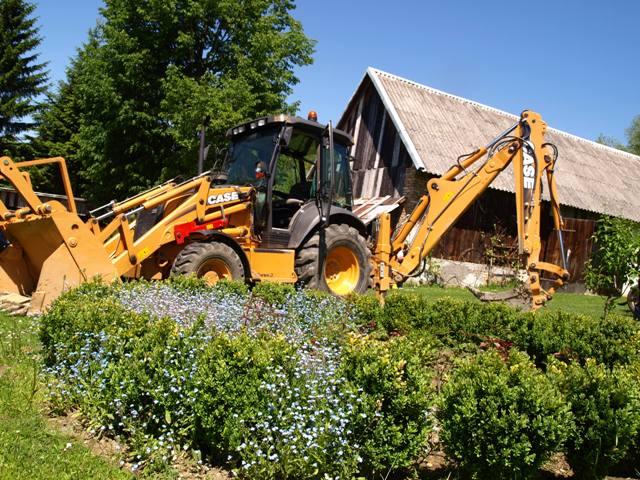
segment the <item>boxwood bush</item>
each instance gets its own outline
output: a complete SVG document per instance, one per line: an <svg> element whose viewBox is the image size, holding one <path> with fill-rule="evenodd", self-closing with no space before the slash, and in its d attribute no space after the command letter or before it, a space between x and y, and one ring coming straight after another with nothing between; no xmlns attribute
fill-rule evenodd
<svg viewBox="0 0 640 480"><path fill-rule="evenodd" d="M361 437L363 465L362 471L369 478L382 476L411 467L426 445L426 441L433 426L434 394L431 385L433 373L430 367L435 359L434 339L426 336L395 337L387 341L376 340L364 335L351 335L342 355L343 360L338 368L338 375L359 391L358 402L362 404L369 415L358 416L354 429Z"/></svg>
<svg viewBox="0 0 640 480"><path fill-rule="evenodd" d="M423 297L413 293L394 292L388 296L383 309L376 308L374 297L352 301L359 315L364 315L367 320L382 326L391 334L404 334L416 330L424 331L434 335L446 346L459 350L464 349L469 345L477 345L501 341L528 353L540 367L544 365L548 356L552 355L565 360L576 360L583 363L588 358L594 358L599 362L609 366L634 362L640 358L640 323L629 317L610 315L605 319L560 311L522 312L501 303L483 303L444 298L429 302Z"/></svg>
<svg viewBox="0 0 640 480"><path fill-rule="evenodd" d="M595 318L590 316L561 312L541 312L534 315L529 325L529 330L521 334L521 347L527 350L536 360L540 364L545 362L548 355L554 355L558 358L565 360L575 360L581 363L590 358L610 367L620 364L628 364L637 360L640 353L640 325L631 318L618 315L609 315L604 319Z"/></svg>
<svg viewBox="0 0 640 480"><path fill-rule="evenodd" d="M462 472L477 478L530 478L553 453L559 451L569 434L571 423L570 411L563 397L549 380L534 365L524 353L511 350L504 359L498 352L490 351L464 361L455 369L448 383L444 386L439 406L438 416L441 427L440 435L446 452L458 462Z"/></svg>
<svg viewBox="0 0 640 480"><path fill-rule="evenodd" d="M575 428L567 443L567 459L578 478L593 479L604 478L610 468L622 460L632 447L640 429L640 388L637 377L628 366L609 369L593 360L587 360L584 366L577 363L566 364L554 361L548 371L554 382L565 395L571 407Z"/></svg>

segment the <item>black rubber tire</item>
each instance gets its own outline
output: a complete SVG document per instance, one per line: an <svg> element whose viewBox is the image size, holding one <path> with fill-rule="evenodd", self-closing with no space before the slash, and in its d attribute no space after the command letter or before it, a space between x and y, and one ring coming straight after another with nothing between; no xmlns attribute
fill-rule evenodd
<svg viewBox="0 0 640 480"><path fill-rule="evenodd" d="M170 272L175 275L187 275L194 274L198 275L199 270L204 266L206 262L213 260L218 260L224 262L231 275L231 280L245 280L245 275L244 266L239 256L233 248L221 242L195 242L187 245L177 256Z"/></svg>
<svg viewBox="0 0 640 480"><path fill-rule="evenodd" d="M336 224L328 226L325 230L326 249L327 253L337 246L347 247L356 257L359 265L359 277L356 285L350 293L364 293L370 285L371 269L371 264L370 260L371 254L364 237L354 228L345 224ZM320 235L318 231L298 249L296 256L295 268L299 283L305 287L317 289L335 294L326 283L324 275L317 276L318 268L323 273L325 265L319 266L320 257L319 253L320 241ZM326 260L326 254L322 258Z"/></svg>

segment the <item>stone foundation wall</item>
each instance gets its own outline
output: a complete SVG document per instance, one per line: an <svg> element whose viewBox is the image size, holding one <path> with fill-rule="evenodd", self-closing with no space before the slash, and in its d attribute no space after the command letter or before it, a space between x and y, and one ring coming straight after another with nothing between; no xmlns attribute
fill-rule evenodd
<svg viewBox="0 0 640 480"><path fill-rule="evenodd" d="M430 260L432 267L427 266L421 275L408 280L404 285L413 286L437 283L444 286L467 287L481 288L491 284L506 284L515 279L522 281L526 280L526 270L515 270L505 267L489 267L489 265L434 258ZM563 287L562 291L574 293L585 293L586 289L583 283L573 282Z"/></svg>
<svg viewBox="0 0 640 480"><path fill-rule="evenodd" d="M431 259L431 268L427 267L420 276L409 279L405 285L420 285L434 283L434 272L437 272L437 277L438 283L447 286L470 287L480 288L490 284L494 284L507 283L515 278L522 280L526 279L526 273L524 270L516 272L511 269L503 267L491 267L481 264L440 259Z"/></svg>

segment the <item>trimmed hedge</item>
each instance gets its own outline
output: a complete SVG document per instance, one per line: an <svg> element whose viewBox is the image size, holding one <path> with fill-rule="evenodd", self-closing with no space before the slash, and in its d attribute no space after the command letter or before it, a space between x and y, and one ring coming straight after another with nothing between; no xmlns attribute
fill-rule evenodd
<svg viewBox="0 0 640 480"><path fill-rule="evenodd" d="M417 295L393 293L383 309L373 296L355 296L345 301L314 291L297 291L289 286L257 284L251 292L245 284L221 281L213 289L197 279L180 277L170 281L107 286L95 282L63 294L42 318L41 336L49 380L51 405L58 411L81 410L92 431L128 439L135 468L161 465L189 450L193 456L230 467L241 477L265 478L374 477L411 472L427 450L432 431L441 427L440 439L448 452L469 475L528 476L554 451L565 451L577 472L596 478L626 456L628 464L638 444L637 395L633 382L640 368L640 329L637 321L612 315L605 320L559 312L523 313L506 306L444 299L429 303ZM442 370L450 373L438 400L437 391ZM451 356L464 358L452 364Z"/></svg>
<svg viewBox="0 0 640 480"><path fill-rule="evenodd" d="M573 363L568 365L558 362L552 364L550 374L558 388L564 393L571 408L576 430L568 439L566 451L568 461L578 478L593 479L604 478L611 468L624 459L631 448L640 431L640 387L637 376L627 367L617 367L611 370L592 360L588 360L584 366Z"/></svg>
<svg viewBox="0 0 640 480"><path fill-rule="evenodd" d="M353 427L354 432L361 437L362 447L361 454L365 460L361 472L372 478L386 475L392 465L397 469L408 469L424 451L427 439L433 427L435 394L431 386L433 375L430 367L435 361L434 340L425 336L418 338L396 337L386 341L374 340L367 336L351 335L343 353L343 361L338 368L338 375L360 390L358 401L369 415L360 417Z"/></svg>
<svg viewBox="0 0 640 480"><path fill-rule="evenodd" d="M570 431L571 417L569 408L562 396L544 374L538 370L525 354L512 351L503 359L497 352L492 351L464 361L454 372L443 390L438 416L442 429L440 433L446 452L458 462L463 471L475 478L531 478L551 455L560 450Z"/></svg>
<svg viewBox="0 0 640 480"><path fill-rule="evenodd" d="M502 341L528 353L542 367L550 355L583 363L586 359L591 358L610 367L620 364L627 364L640 360L640 323L629 317L609 314L605 320L573 313L544 311L535 313L522 312L501 303L483 303L445 298L430 302L418 294L397 292L389 295L383 309L374 305L376 300L372 297L356 297L350 300L354 310L364 323L376 328L381 328L389 334L404 334L416 330L435 335L445 346L463 350L469 346L491 343L495 340Z"/></svg>

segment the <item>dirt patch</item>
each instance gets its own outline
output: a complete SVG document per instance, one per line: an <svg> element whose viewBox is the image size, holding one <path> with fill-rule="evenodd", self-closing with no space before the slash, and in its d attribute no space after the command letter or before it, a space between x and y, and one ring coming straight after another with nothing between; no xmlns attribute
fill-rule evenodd
<svg viewBox="0 0 640 480"><path fill-rule="evenodd" d="M104 436L99 436L92 434L83 427L78 414L73 413L68 415L49 417L48 422L51 428L71 437L78 442L83 444L95 455L106 459L114 465L118 465L123 470L131 471L132 463L127 461L127 448L114 439ZM178 474L178 479L191 480L228 480L234 478L230 471L198 464L189 458L184 457L178 459L172 466Z"/></svg>
<svg viewBox="0 0 640 480"><path fill-rule="evenodd" d="M556 454L541 468L541 477L547 479L554 479L573 478L573 472L563 454Z"/></svg>
<svg viewBox="0 0 640 480"><path fill-rule="evenodd" d="M433 451L419 464L419 478L422 480L450 480L453 478L457 478L456 465L449 460L444 452L440 451ZM560 480L567 479L578 480L570 467L563 454L556 454L543 466L535 478L539 480ZM640 480L636 477L630 477L608 476L604 480Z"/></svg>
<svg viewBox="0 0 640 480"><path fill-rule="evenodd" d="M83 428L77 414L72 414L61 416L49 417L48 422L52 429L71 437L86 446L93 454L105 458L117 466L125 453L124 449L116 440L104 437L100 438L91 434Z"/></svg>

